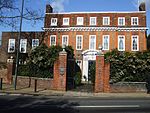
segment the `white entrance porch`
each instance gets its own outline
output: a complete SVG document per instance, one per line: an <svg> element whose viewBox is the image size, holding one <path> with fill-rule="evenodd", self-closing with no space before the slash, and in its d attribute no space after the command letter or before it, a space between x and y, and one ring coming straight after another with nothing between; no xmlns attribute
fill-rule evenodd
<svg viewBox="0 0 150 113"><path fill-rule="evenodd" d="M96 59L96 55L100 52L97 50L86 50L82 52L83 58L83 65L82 78L82 82L87 82L88 80L88 71L89 65L89 61L95 61Z"/></svg>

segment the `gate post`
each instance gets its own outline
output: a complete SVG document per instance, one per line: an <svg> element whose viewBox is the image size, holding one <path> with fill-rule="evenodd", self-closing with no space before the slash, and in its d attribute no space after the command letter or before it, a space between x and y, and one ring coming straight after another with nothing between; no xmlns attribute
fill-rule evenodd
<svg viewBox="0 0 150 113"><path fill-rule="evenodd" d="M95 82L95 91L96 93L100 92L104 92L104 55L97 55L96 58L96 69Z"/></svg>
<svg viewBox="0 0 150 113"><path fill-rule="evenodd" d="M104 93L110 92L109 78L110 76L110 64L109 63L105 63L104 55L101 53L101 54L96 56L96 68L95 83L95 91L96 93L101 92L106 92Z"/></svg>
<svg viewBox="0 0 150 113"><path fill-rule="evenodd" d="M12 83L12 79L13 79L12 75L13 67L13 63L14 59L12 58L8 59L7 60L7 73L6 82L10 84Z"/></svg>
<svg viewBox="0 0 150 113"><path fill-rule="evenodd" d="M57 61L55 62L54 67L54 88L55 90L66 91L66 74L67 68L66 70L67 66L67 52L63 50L63 51L59 53L59 57Z"/></svg>

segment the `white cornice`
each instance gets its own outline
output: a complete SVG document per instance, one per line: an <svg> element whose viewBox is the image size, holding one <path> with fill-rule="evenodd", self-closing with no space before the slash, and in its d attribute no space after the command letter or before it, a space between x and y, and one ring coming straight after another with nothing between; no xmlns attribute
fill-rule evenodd
<svg viewBox="0 0 150 113"><path fill-rule="evenodd" d="M146 13L146 11L104 11L106 12L102 11L95 11L93 12L67 12L53 13L44 13L47 14L95 14L93 13L97 14L108 13L114 13L112 14L117 13L115 14L122 13L120 14L125 13Z"/></svg>
<svg viewBox="0 0 150 113"><path fill-rule="evenodd" d="M68 27L66 28L43 28L43 30L48 31L60 31L64 32L69 31L145 31L149 29L146 27L122 27L124 28L116 27Z"/></svg>

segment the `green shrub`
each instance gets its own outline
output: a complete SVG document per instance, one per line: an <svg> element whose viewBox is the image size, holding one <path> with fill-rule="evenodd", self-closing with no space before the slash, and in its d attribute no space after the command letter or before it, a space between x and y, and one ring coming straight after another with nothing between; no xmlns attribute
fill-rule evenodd
<svg viewBox="0 0 150 113"><path fill-rule="evenodd" d="M0 69L4 68L5 70L7 68L7 64L3 62L0 62Z"/></svg>
<svg viewBox="0 0 150 113"><path fill-rule="evenodd" d="M150 51L136 52L132 53L126 52L120 52L116 49L112 51L105 54L105 60L108 62L110 62L110 77L111 81L116 82L144 82L146 79L146 74L145 76L146 71L150 71Z"/></svg>
<svg viewBox="0 0 150 113"><path fill-rule="evenodd" d="M82 76L81 72L77 72L74 77L76 87L77 86L81 84L81 76Z"/></svg>

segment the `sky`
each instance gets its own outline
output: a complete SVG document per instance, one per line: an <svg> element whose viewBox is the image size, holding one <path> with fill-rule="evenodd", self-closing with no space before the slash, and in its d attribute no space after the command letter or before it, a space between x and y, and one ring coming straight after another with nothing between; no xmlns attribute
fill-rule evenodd
<svg viewBox="0 0 150 113"><path fill-rule="evenodd" d="M41 13L45 14L45 8L46 4L51 4L54 9L55 12L73 12L96 11L138 11L138 3L144 0L136 0L25 0L24 8L25 7L35 9L39 9ZM31 25L29 21L27 21L23 20L22 31L41 31L44 26L44 21L38 21L34 26L33 24ZM146 11L147 19L147 27L149 28L148 33L149 35L150 33L150 0L146 0L146 7L147 13ZM0 32L5 31L16 31L10 27L6 27L0 26ZM16 4L21 7L21 0Z"/></svg>

